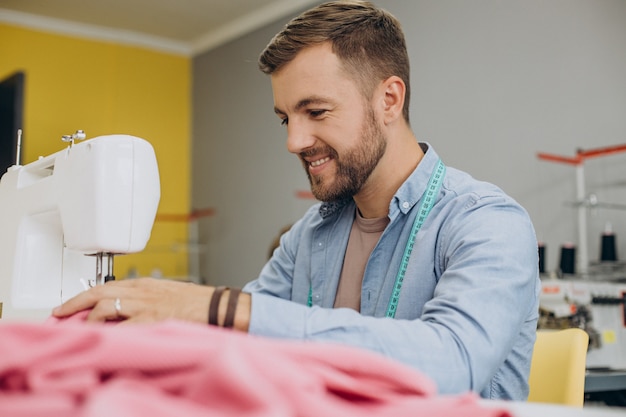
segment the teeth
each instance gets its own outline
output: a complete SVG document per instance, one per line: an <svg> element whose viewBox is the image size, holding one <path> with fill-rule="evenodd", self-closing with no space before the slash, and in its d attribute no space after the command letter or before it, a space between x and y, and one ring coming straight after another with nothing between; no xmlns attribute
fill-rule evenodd
<svg viewBox="0 0 626 417"><path fill-rule="evenodd" d="M318 166L330 160L330 157L328 157L315 161L313 161L309 164L313 167L314 167Z"/></svg>

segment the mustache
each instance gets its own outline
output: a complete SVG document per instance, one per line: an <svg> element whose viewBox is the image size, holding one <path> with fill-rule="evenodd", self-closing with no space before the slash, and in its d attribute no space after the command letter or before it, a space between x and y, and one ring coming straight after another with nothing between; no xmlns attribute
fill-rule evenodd
<svg viewBox="0 0 626 417"><path fill-rule="evenodd" d="M300 158L305 159L303 158L316 156L320 154L327 154L334 158L338 157L337 156L337 152L332 148L327 146L322 146L324 147L320 147L308 149L303 151L298 154Z"/></svg>

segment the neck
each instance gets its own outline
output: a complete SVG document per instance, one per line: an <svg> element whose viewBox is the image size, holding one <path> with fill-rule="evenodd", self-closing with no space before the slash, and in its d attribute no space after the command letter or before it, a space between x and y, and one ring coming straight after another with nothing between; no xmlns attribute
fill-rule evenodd
<svg viewBox="0 0 626 417"><path fill-rule="evenodd" d="M422 150L413 134L409 130L405 134L393 141L389 139L385 154L359 193L353 197L361 214L365 218L380 218L388 215L390 203L395 193L416 168L424 155Z"/></svg>

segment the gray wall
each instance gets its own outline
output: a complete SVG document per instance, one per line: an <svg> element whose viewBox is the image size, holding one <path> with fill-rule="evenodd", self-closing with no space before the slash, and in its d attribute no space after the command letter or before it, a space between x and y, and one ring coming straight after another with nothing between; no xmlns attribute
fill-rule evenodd
<svg viewBox="0 0 626 417"><path fill-rule="evenodd" d="M403 25L412 62L412 98L411 122L418 139L431 142L446 164L468 171L476 177L497 184L527 208L535 225L538 239L547 243L547 269L557 269L559 246L566 241L577 242L577 211L566 203L575 201L575 167L538 160L538 151L573 156L578 148L587 149L626 143L626 0L381 0L376 3L398 16ZM285 151L286 134L274 114L270 80L258 71L256 61L258 54L289 17L193 59L193 177L192 200L195 208L214 207L217 215L200 222L200 240L208 245L201 258L201 271L207 282L240 285L255 277L266 259L268 246L281 227L296 220L313 201L295 198L296 191L309 189L307 179L296 157ZM608 202L626 204L626 153L590 160L584 164L587 191ZM619 257L626 259L626 210L597 209L588 211L589 259L597 260L600 235L608 221L617 233Z"/></svg>

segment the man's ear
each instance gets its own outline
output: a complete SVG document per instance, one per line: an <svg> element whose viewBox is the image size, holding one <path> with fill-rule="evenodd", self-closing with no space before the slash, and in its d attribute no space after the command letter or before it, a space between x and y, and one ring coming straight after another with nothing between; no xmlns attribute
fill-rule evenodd
<svg viewBox="0 0 626 417"><path fill-rule="evenodd" d="M403 117L403 109L406 91L406 87L402 79L396 76L391 76L382 82L380 86L383 100L383 109L384 115L383 120L385 124L391 123Z"/></svg>

